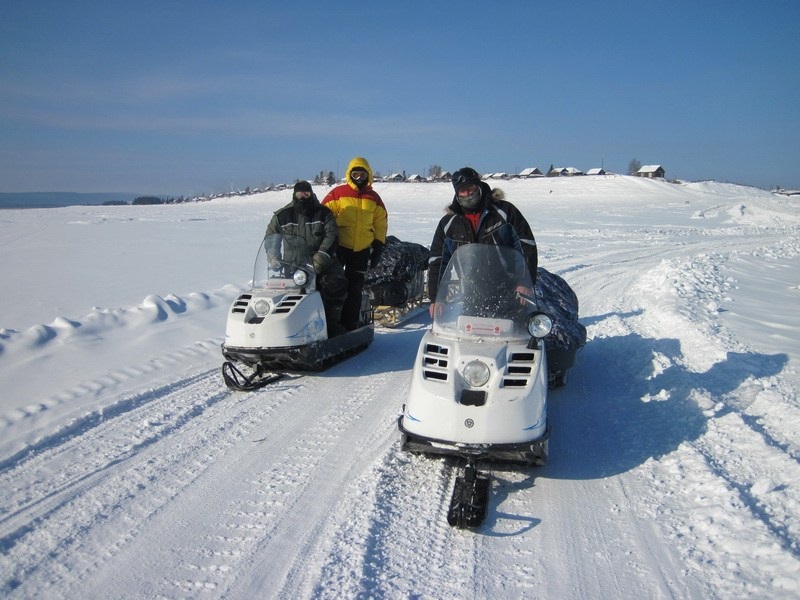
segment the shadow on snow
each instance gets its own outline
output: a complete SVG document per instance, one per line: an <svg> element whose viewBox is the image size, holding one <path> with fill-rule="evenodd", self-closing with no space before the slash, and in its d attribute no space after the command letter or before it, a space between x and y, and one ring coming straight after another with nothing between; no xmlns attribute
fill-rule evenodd
<svg viewBox="0 0 800 600"><path fill-rule="evenodd" d="M692 372L682 365L683 356L678 339L647 339L635 333L622 336L593 339L584 347L565 387L551 394L549 400L549 415L552 431L549 463L537 474L556 479L589 479L602 478L631 470L651 458L657 459L677 449L682 443L696 440L705 433L708 419L736 409L735 399L728 396L748 380L768 377L779 373L789 361L786 354L730 353L706 372ZM714 405L717 412L703 412Z"/></svg>

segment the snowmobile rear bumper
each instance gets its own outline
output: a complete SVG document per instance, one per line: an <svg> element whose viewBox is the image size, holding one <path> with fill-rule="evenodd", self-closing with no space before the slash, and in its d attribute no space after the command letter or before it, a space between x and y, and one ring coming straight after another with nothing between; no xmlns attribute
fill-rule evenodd
<svg viewBox="0 0 800 600"><path fill-rule="evenodd" d="M540 466L546 463L548 452L548 444L551 432L549 424L546 428L544 435L536 439L520 443L498 444L466 444L420 436L409 432L402 426L403 415L399 416L398 427L402 435L402 449L411 452L452 456L474 460L479 459L494 460L508 462L520 462Z"/></svg>

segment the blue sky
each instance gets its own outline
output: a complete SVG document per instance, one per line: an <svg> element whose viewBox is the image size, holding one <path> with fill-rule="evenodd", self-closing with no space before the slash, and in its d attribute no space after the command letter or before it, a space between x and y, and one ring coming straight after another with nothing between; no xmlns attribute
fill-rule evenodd
<svg viewBox="0 0 800 600"><path fill-rule="evenodd" d="M468 164L482 172L569 165L583 170L600 166L625 174L631 159L664 166L670 179L715 179L768 187L800 187L800 1L681 1L662 2L408 1L402 3L221 1L100 2L7 0L0 11L0 192L44 191L121 192L192 195L310 178L321 171L341 173L352 156L364 155L378 172L425 173L434 163L450 171Z"/></svg>

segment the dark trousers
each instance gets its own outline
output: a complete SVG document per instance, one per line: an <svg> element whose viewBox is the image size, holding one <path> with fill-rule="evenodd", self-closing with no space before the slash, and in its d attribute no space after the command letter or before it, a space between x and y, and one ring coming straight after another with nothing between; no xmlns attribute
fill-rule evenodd
<svg viewBox="0 0 800 600"><path fill-rule="evenodd" d="M342 309L347 295L348 283L341 265L335 257L325 272L317 276L318 288L323 301L328 329L328 336L332 337L344 331L340 325Z"/></svg>
<svg viewBox="0 0 800 600"><path fill-rule="evenodd" d="M370 248L365 249L357 252L340 246L337 251L338 258L343 267L348 284L347 295L342 311L341 322L343 326L349 330L354 329L359 326L362 294L370 253Z"/></svg>

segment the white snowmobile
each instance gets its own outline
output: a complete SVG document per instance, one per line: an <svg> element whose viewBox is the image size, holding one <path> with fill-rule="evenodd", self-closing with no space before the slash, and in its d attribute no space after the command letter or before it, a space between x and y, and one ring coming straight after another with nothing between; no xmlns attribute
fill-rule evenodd
<svg viewBox="0 0 800 600"><path fill-rule="evenodd" d="M552 318L538 309L529 272L522 254L513 248L476 243L460 246L450 259L438 288L433 324L421 341L414 366L409 394L398 422L404 451L447 455L467 459L463 475L457 478L448 515L450 525L461 527L479 527L485 517L490 478L475 467L478 460L512 461L541 466L547 461L549 433L547 418L548 367L543 339L552 329Z"/></svg>
<svg viewBox="0 0 800 600"><path fill-rule="evenodd" d="M270 234L263 239L256 258L251 290L240 295L233 303L228 314L225 339L221 349L225 360L222 366L223 379L229 388L246 391L260 388L281 378L286 373L309 371L320 371L366 348L373 341L374 333L371 308L366 293L362 298L361 326L351 331L330 337L322 297L316 287L316 277L309 250L303 237L281 234Z"/></svg>

